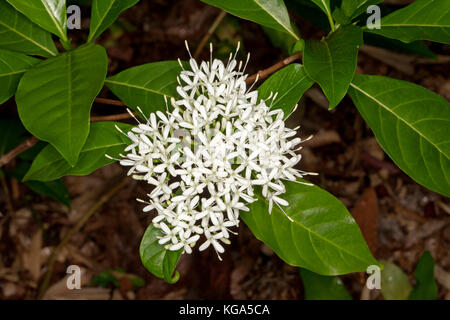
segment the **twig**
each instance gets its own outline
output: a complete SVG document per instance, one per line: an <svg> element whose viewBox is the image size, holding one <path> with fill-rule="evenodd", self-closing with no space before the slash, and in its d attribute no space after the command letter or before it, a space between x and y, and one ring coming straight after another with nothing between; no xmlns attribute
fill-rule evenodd
<svg viewBox="0 0 450 320"><path fill-rule="evenodd" d="M286 66L301 58L302 56L302 52L298 52L291 56L286 58L272 66L266 69L258 71L257 73L251 76L246 79L246 83L253 83L256 79L257 75L259 75L259 79L264 79L273 73Z"/></svg>
<svg viewBox="0 0 450 320"><path fill-rule="evenodd" d="M48 268L44 278L41 284L37 298L42 299L49 285L53 270L53 267L56 260L57 256L60 251L70 240L83 226L94 213L106 202L121 189L125 185L128 180L127 178L123 179L106 193L95 203L89 208L83 216L69 231L58 245L53 251L49 258L48 263ZM108 181L106 185L110 184L112 181ZM115 180L118 178L115 177L111 180Z"/></svg>
<svg viewBox="0 0 450 320"><path fill-rule="evenodd" d="M123 102L119 100L116 100L104 98L95 98L95 100L94 101L101 104L105 104L119 106L125 106L127 105Z"/></svg>
<svg viewBox="0 0 450 320"><path fill-rule="evenodd" d="M31 137L25 141L9 152L4 155L0 158L0 167L4 166L6 164L12 160L18 155L24 151L30 148L36 144L36 143L40 140L35 137Z"/></svg>
<svg viewBox="0 0 450 320"><path fill-rule="evenodd" d="M121 113L121 114L102 116L91 116L90 118L91 122L105 121L109 121L122 120L132 118L132 115L128 113ZM134 112L133 114L135 114Z"/></svg>
<svg viewBox="0 0 450 320"><path fill-rule="evenodd" d="M221 11L219 15L218 15L209 29L202 39L196 50L194 54L194 58L198 58L198 57L202 51L206 43L214 33L217 28L220 24L226 15L226 11Z"/></svg>

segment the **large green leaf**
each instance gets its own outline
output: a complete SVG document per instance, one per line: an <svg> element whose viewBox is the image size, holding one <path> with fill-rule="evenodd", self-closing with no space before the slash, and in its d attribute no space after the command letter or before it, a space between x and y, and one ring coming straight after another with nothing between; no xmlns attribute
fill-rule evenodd
<svg viewBox="0 0 450 320"><path fill-rule="evenodd" d="M339 29L328 37L319 41L306 41L304 55L303 59L305 70L309 77L316 81L321 87L329 101L329 105L330 109L334 108L342 99L345 95L347 91L356 69L357 55L359 47L362 43L362 33L361 29L355 26L350 25Z"/></svg>
<svg viewBox="0 0 450 320"><path fill-rule="evenodd" d="M180 276L178 271L174 272L181 254L182 250L174 251L166 250L163 245L158 244L158 237L162 235L162 231L151 224L146 230L140 244L140 254L141 260L146 269L156 276L163 279L169 283L173 283L177 282Z"/></svg>
<svg viewBox="0 0 450 320"><path fill-rule="evenodd" d="M27 56L27 55L0 49L0 104L4 102L10 98L15 93L20 79L25 72L33 66L40 62L41 60Z"/></svg>
<svg viewBox="0 0 450 320"><path fill-rule="evenodd" d="M396 11L381 19L381 29L368 30L371 32L406 42L410 42L416 40L428 40L450 44L450 4L449 0L417 0L404 8Z"/></svg>
<svg viewBox="0 0 450 320"><path fill-rule="evenodd" d="M344 205L332 195L316 186L311 186L289 182L285 182L287 191L282 197L289 202L289 206L284 208L288 216L295 221L290 221L276 205L269 215L267 201L257 193L259 200L250 205L250 211L242 213L241 217L256 237L273 249L282 260L291 265L302 267L322 275L334 275L365 271L368 266L378 264L371 254L356 223Z"/></svg>
<svg viewBox="0 0 450 320"><path fill-rule="evenodd" d="M51 181L59 178L65 175L86 175L101 167L115 161L110 159L105 156L106 154L112 157L118 157L125 147L129 142L128 138L118 131L115 127L117 124L122 130L126 131L130 129L131 125L121 123L107 122L96 122L91 124L91 129L87 140L80 154L79 160L75 167L71 167L52 145L48 145L42 149L33 162L31 167L24 177L24 181L30 180Z"/></svg>
<svg viewBox="0 0 450 320"><path fill-rule="evenodd" d="M380 76L355 75L349 93L362 116L372 129L379 143L386 152L399 167L417 182L430 189L450 197L450 104L442 97L420 86L407 82Z"/></svg>
<svg viewBox="0 0 450 320"><path fill-rule="evenodd" d="M94 44L90 44L45 61L25 73L19 83L16 95L16 99L19 115L26 129L40 139L51 143L64 157L71 165L75 165L89 132L89 126L90 110L94 99L102 87L106 75L108 59L104 48Z"/></svg>
<svg viewBox="0 0 450 320"><path fill-rule="evenodd" d="M270 95L272 93L278 92L277 98L273 101L272 108L281 108L287 117L298 102L302 96L304 92L312 86L313 82L306 74L303 67L299 64L292 64L278 71L268 78L258 89L259 98L263 99L267 99Z"/></svg>
<svg viewBox="0 0 450 320"><path fill-rule="evenodd" d="M67 23L66 0L6 0L14 7L32 21L44 29L56 35L64 41L67 41Z"/></svg>
<svg viewBox="0 0 450 320"><path fill-rule="evenodd" d="M57 55L57 51L50 34L33 23L7 3L6 0L0 0L0 48L29 54L45 56L45 57Z"/></svg>
<svg viewBox="0 0 450 320"><path fill-rule="evenodd" d="M341 8L346 16L352 19L358 16L366 11L369 6L377 4L383 1L381 0L342 0Z"/></svg>
<svg viewBox="0 0 450 320"><path fill-rule="evenodd" d="M382 260L380 261L384 267L381 273L381 292L385 300L404 300L408 299L412 289L410 282L407 275L398 266L391 262Z"/></svg>
<svg viewBox="0 0 450 320"><path fill-rule="evenodd" d="M280 31L284 32L289 34L297 40L301 39L296 33L290 21L288 12L284 3L282 0L229 0L225 1L221 0L202 0L202 2L218 7L238 17L252 21L264 26Z"/></svg>
<svg viewBox="0 0 450 320"><path fill-rule="evenodd" d="M176 90L177 84L177 78L182 70L177 61L162 61L141 65L127 69L118 74L108 78L105 81L106 86L129 107L134 110L139 107L147 114L160 110L164 111L166 109L164 99L164 95L174 98L177 94Z"/></svg>
<svg viewBox="0 0 450 320"><path fill-rule="evenodd" d="M96 38L103 32L117 19L121 12L136 4L140 0L93 0L92 5L91 13L90 32L88 38L88 43Z"/></svg>
<svg viewBox="0 0 450 320"><path fill-rule="evenodd" d="M409 297L410 300L436 300L438 292L437 285L434 276L434 262L432 257L429 251L425 251L419 261L414 272L417 283Z"/></svg>
<svg viewBox="0 0 450 320"><path fill-rule="evenodd" d="M302 280L305 293L305 300L352 300L351 296L346 289L342 281L339 277L335 276L322 276L308 270L300 268L300 275Z"/></svg>

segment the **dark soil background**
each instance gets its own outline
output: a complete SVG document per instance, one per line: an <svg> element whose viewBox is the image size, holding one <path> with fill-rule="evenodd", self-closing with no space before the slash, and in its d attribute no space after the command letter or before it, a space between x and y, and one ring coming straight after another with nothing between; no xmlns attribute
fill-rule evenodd
<svg viewBox="0 0 450 320"><path fill-rule="evenodd" d="M212 250L182 256L178 268L182 277L178 283L170 285L148 273L141 264L139 256L139 243L145 229L152 219L152 214L143 214L141 205L135 199L148 193L148 187L129 178L122 189L95 213L81 230L71 240L57 257L46 299L303 299L304 293L297 268L285 264L267 246L255 239L243 222L220 262ZM378 145L371 131L362 119L348 97L333 111L328 111L325 98L316 86L305 94L295 115L290 118L290 126L301 125L300 133L303 138L314 133L314 138L304 145L301 169L320 173L311 180L335 195L351 210L376 258L394 262L414 281L413 273L418 260L425 250L429 250L435 260L439 299L450 299L450 200L421 187L400 171ZM18 181L8 178L0 193L0 299L34 299L47 269L48 256L67 232L100 197L118 183L117 176L124 177L127 172L114 163L88 176L64 178L72 200L71 210L51 199L38 196ZM123 14L115 25L97 40L109 50L109 76L133 66L156 61L188 58L183 41L188 40L193 52L220 11L195 0L171 1L143 1ZM435 60L364 46L358 58L358 72L388 76L417 83L450 99L450 47L433 44L432 48L439 58ZM288 55L274 46L258 24L227 16L211 38L217 56L224 57L241 41L243 56L251 51L251 59L246 71L250 74L269 67ZM382 299L379 291L363 289L368 275L361 273L342 276L344 283L354 299ZM81 266L83 289L68 291L65 286L66 268L72 264ZM324 33L294 13L293 17L305 38L319 39ZM87 37L89 24L89 8L83 8L83 29L71 33L74 42L79 44ZM91 282L104 270L119 269L111 274L118 280L104 288ZM102 115L125 112L121 107L94 104L93 114ZM15 113L15 106L12 98L0 113L10 115ZM146 284L134 289L132 280L137 276L143 278ZM100 97L116 98L104 88ZM206 46L200 57L209 58L209 51ZM16 163L12 162L7 166L14 167Z"/></svg>

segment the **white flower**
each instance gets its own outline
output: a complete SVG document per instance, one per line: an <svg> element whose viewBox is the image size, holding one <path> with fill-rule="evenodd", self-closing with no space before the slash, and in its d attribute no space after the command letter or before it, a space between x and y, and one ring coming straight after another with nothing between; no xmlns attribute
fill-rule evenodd
<svg viewBox="0 0 450 320"><path fill-rule="evenodd" d="M201 237L207 238L198 249L203 250L212 245L218 254L225 251L221 243L228 244L231 230L239 225L240 210L249 211L248 204L257 200L254 195L254 186L261 186L263 196L268 200L270 214L274 204L289 218L282 207L290 204L280 196L286 191L283 180L295 181L308 173L293 168L302 158L293 150L302 140L296 136L296 130L285 127L285 115L281 109L272 109L265 102L275 100L276 94L266 100L258 99L258 92L247 88L245 80L247 76L242 68L242 62L238 63L231 54L227 64L216 59L198 64L192 57L189 61L190 69L183 69L178 78L177 92L181 98L169 100L173 111L151 113L148 117L141 114L145 120L126 134L131 141L120 161L121 165L131 167L128 172L133 178L146 181L154 187L148 201L143 211L157 210L157 215L153 220L154 225L163 231L159 241L166 249L190 253Z"/></svg>

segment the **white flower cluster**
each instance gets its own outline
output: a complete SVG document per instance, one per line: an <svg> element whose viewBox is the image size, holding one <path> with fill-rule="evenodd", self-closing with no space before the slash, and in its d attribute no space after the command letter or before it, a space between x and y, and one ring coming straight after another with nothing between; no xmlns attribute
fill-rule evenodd
<svg viewBox="0 0 450 320"><path fill-rule="evenodd" d="M235 56L230 55L227 65L216 59L198 65L192 56L189 62L190 69L182 71L179 77L177 91L182 99L169 101L174 111L152 113L146 120L127 133L132 142L126 149L119 164L131 167L128 172L133 178L146 181L155 187L146 202L145 212L156 209L157 215L153 221L154 225L162 230L163 235L159 240L168 250L190 252L202 235L204 242L199 246L200 251L212 245L218 254L225 252L222 243L229 244L230 228L238 226L240 210L249 211L247 204L256 201L254 186L261 186L262 194L269 203L269 215L274 203L284 212L281 206L287 206L288 202L280 197L285 191L283 180L295 181L307 173L293 168L302 159L294 150L303 141L296 136L296 131L285 127L285 115L281 109L271 109L264 100L258 100L258 91L247 90L242 60L238 66Z"/></svg>

